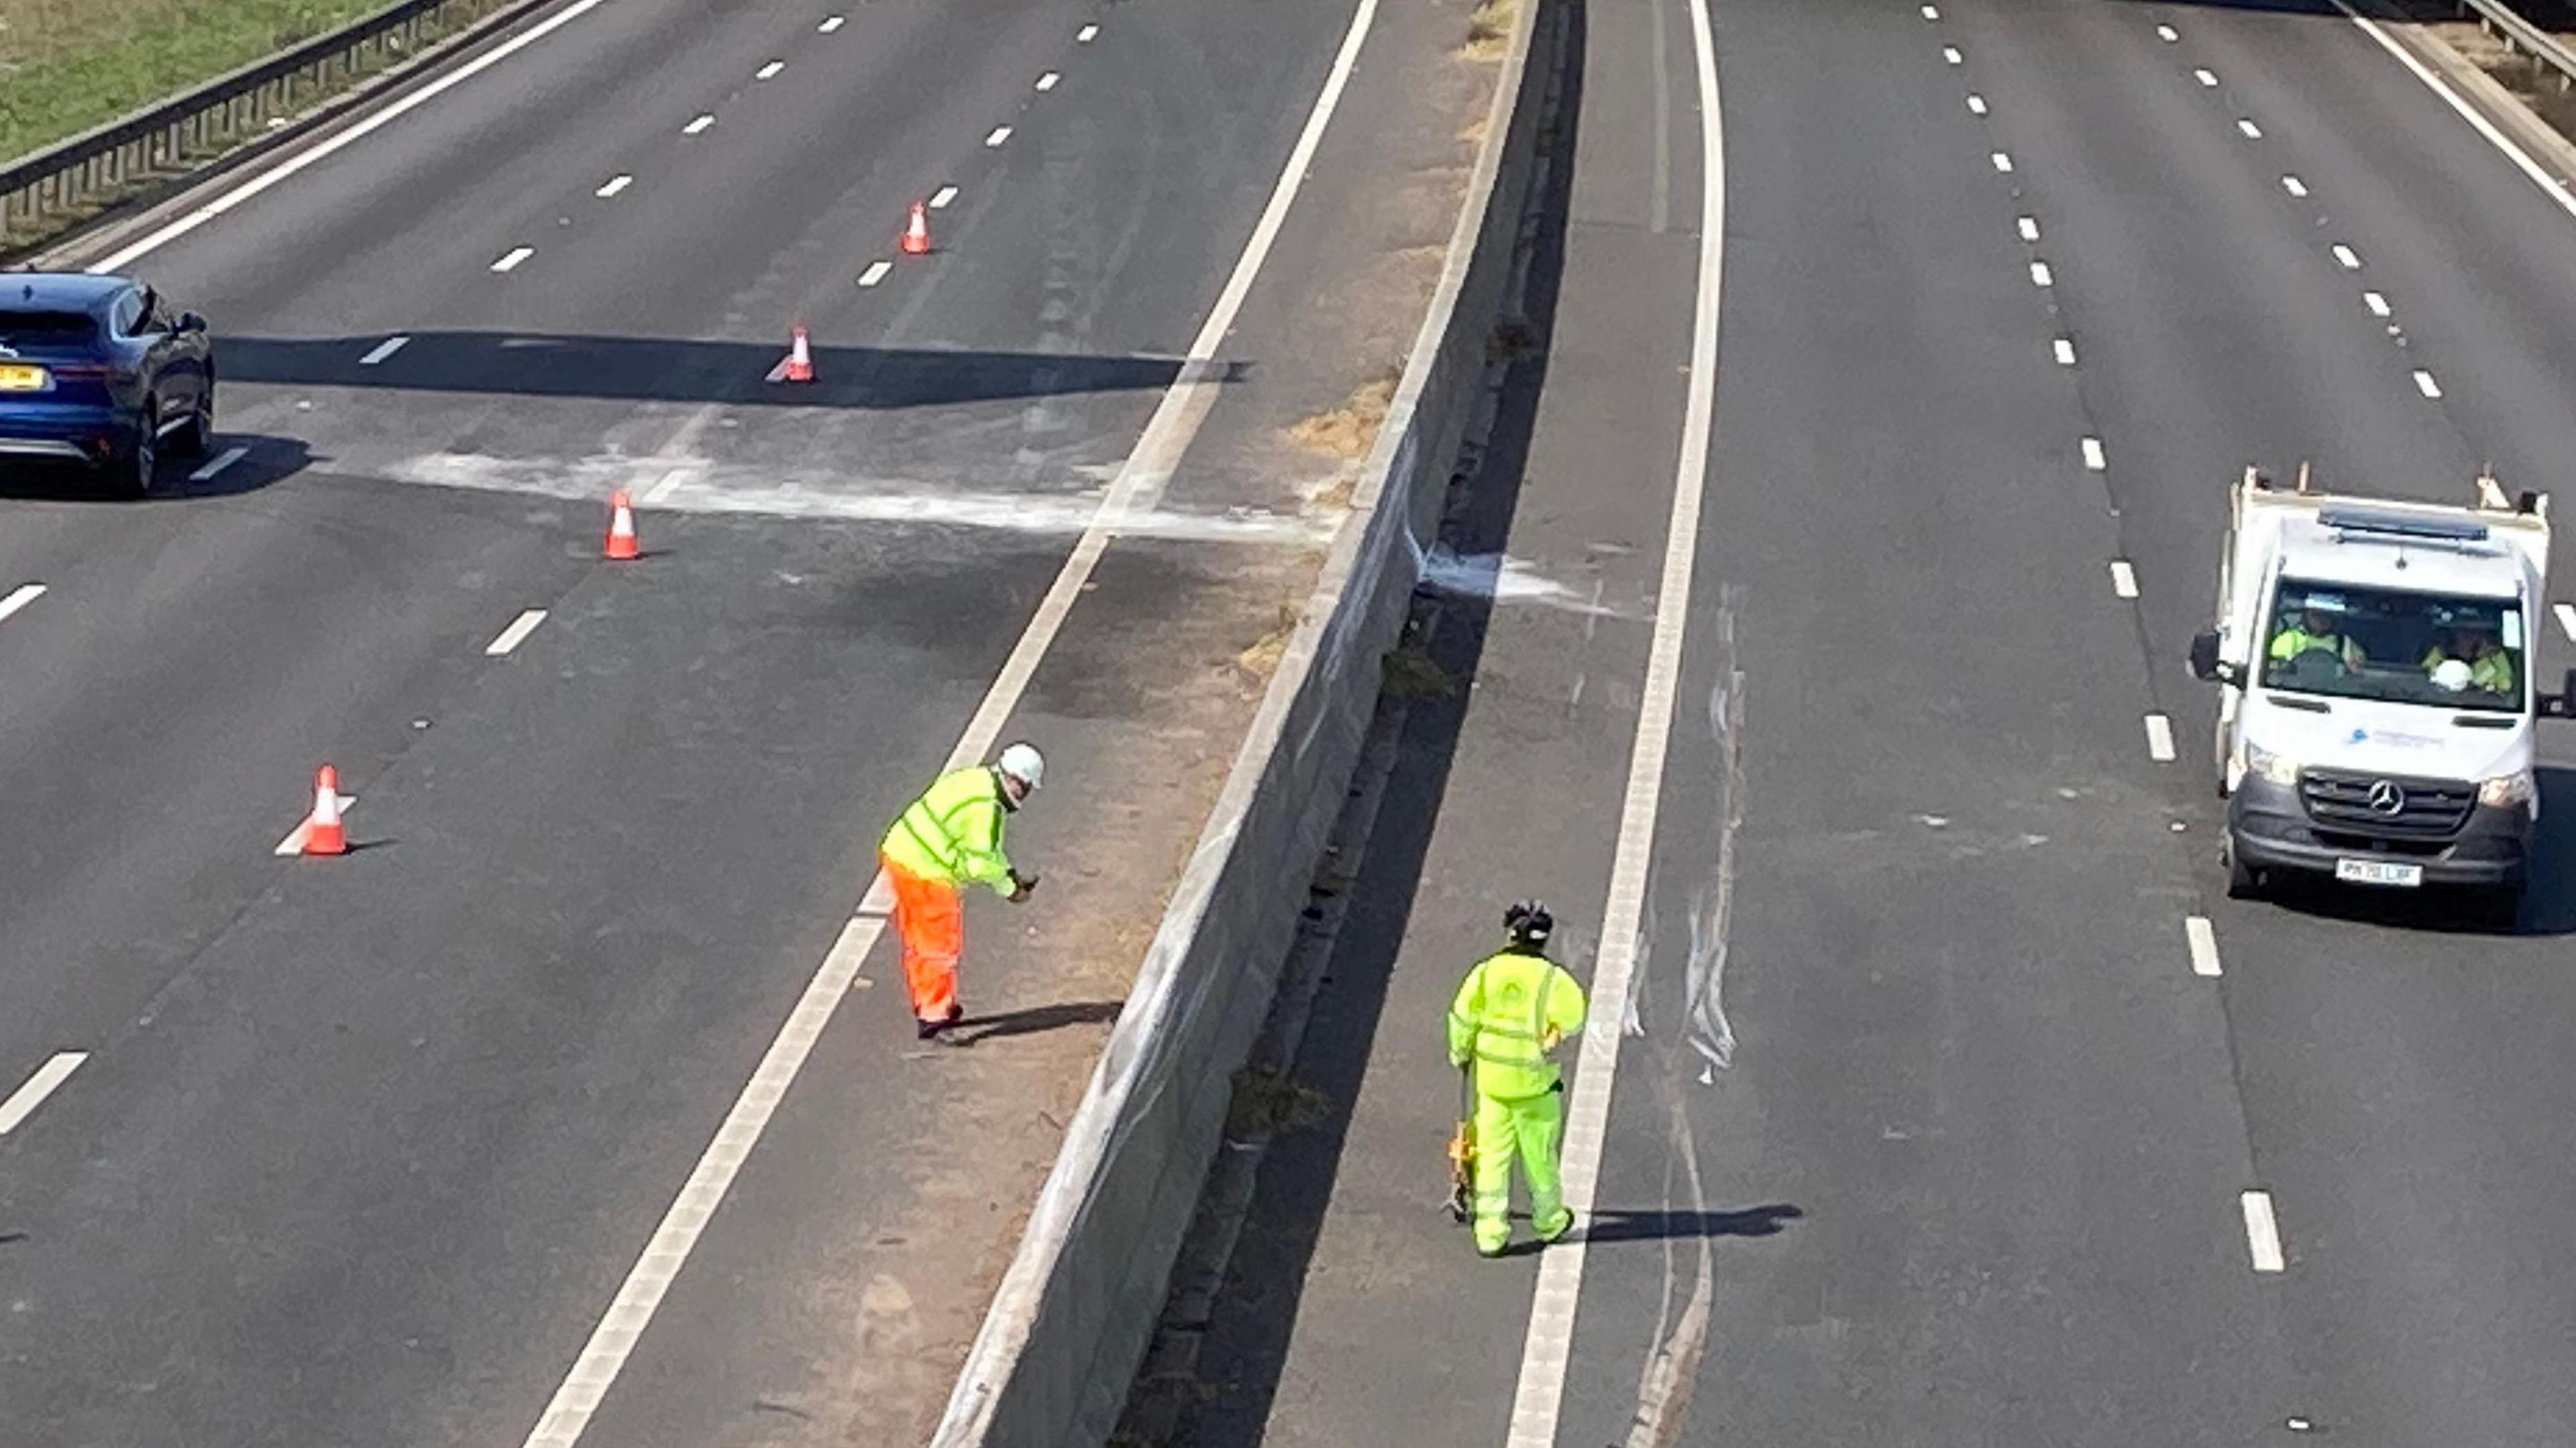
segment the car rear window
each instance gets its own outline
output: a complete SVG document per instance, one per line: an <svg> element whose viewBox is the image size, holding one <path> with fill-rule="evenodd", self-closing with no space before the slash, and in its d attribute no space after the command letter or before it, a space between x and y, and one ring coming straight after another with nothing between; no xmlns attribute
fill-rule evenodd
<svg viewBox="0 0 2576 1448"><path fill-rule="evenodd" d="M64 311L0 311L0 342L12 344L27 343L55 346L88 341L95 336L96 322L85 313Z"/></svg>

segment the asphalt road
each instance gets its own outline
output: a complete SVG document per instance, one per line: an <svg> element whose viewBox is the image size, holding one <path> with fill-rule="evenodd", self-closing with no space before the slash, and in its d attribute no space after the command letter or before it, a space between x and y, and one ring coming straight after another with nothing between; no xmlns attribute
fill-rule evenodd
<svg viewBox="0 0 2576 1448"><path fill-rule="evenodd" d="M2562 769L2539 881L2513 930L2460 929L2420 902L2314 894L2230 903L2214 863L2213 701L2179 663L2209 612L2229 481L2249 461L2362 491L2460 499L2489 458L2508 486L2563 487L2576 223L2360 28L2320 6L1720 1L1712 6L1726 169L1720 364L1705 499L1633 996L1593 1005L1635 1024L1620 1057L1559 1412L1527 1443L2247 1444L2320 1431L2354 1444L2553 1443L2576 1439L2576 1280L2567 1268L2576 1077L2558 1040L2576 992L2561 964L2576 908ZM1523 406L1460 529L1461 552L1508 552L1495 600L1444 610L1442 648L1475 687L1460 705L1418 705L1300 1070L1336 1104L1326 1124L1276 1145L1210 1341L1190 1443L1500 1445L1512 1431L1539 1257L1480 1264L1437 1207L1455 1085L1439 1054L1439 1010L1514 895L1546 894L1589 971L1614 857L1682 420L1699 201L1689 10L1683 0L1603 0L1577 9L1580 79L1545 359L1521 368ZM2245 1193L2271 1206L2283 1270L2265 1272ZM2185 921L2210 920L2220 976L2195 975ZM2147 716L2169 718L2179 757L2151 758ZM2571 652L2552 624L2538 677L2554 678ZM2576 756L2545 724L2544 758Z"/></svg>
<svg viewBox="0 0 2576 1448"><path fill-rule="evenodd" d="M87 1057L0 1140L0 1440L33 1443L519 1443L528 1433L868 882L877 833L959 738L1233 269L1353 17L1350 6L763 3L612 0L130 267L215 322L224 381L219 458L132 505L31 482L0 495L0 598L41 583L0 625L0 1097L65 1051ZM1186 478L1106 558L1011 721L1048 744L1057 774L1013 836L1066 902L1047 930L975 905L966 996L987 1046L918 1051L885 949L836 1021L594 1428L602 1443L904 1441L933 1412L1133 958L1249 697L1234 659L1277 621L1274 589L1317 530L1231 467L1206 497ZM1403 89L1453 42L1426 23L1390 29L1276 244L1281 255L1330 256L1363 180L1416 126ZM1338 350L1265 275L1228 343L1211 437L1258 433L1348 387ZM356 799L345 860L278 860L326 759ZM645 560L598 561L610 486L642 502ZM820 377L804 389L766 382L796 320L811 325ZM933 254L895 251L912 201L932 202Z"/></svg>

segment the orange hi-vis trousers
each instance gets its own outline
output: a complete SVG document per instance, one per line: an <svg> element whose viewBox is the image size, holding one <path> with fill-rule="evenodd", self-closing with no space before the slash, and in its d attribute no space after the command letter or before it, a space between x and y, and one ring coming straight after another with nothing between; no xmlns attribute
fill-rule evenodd
<svg viewBox="0 0 2576 1448"><path fill-rule="evenodd" d="M916 875L890 859L880 858L893 886L895 898L893 918L901 943L902 963L914 1015L921 1022L944 1021L956 1005L956 973L962 950L962 888L953 883Z"/></svg>

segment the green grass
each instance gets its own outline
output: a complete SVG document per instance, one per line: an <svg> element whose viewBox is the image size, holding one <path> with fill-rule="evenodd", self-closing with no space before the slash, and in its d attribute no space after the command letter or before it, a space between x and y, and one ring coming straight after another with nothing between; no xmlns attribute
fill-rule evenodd
<svg viewBox="0 0 2576 1448"><path fill-rule="evenodd" d="M0 157L15 159L383 8L389 0L0 0Z"/></svg>

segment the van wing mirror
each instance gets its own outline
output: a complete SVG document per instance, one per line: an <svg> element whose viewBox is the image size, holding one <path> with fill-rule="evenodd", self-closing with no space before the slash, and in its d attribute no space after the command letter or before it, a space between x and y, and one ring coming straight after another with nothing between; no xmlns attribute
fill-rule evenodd
<svg viewBox="0 0 2576 1448"><path fill-rule="evenodd" d="M2219 636L2215 630L2204 630L2194 635L2189 647L2188 664L2194 677L2203 681L2215 681L2219 675Z"/></svg>
<svg viewBox="0 0 2576 1448"><path fill-rule="evenodd" d="M2564 677L2562 691L2556 695L2543 695L2539 700L2539 711L2544 717L2576 718L2576 669L2569 669Z"/></svg>

